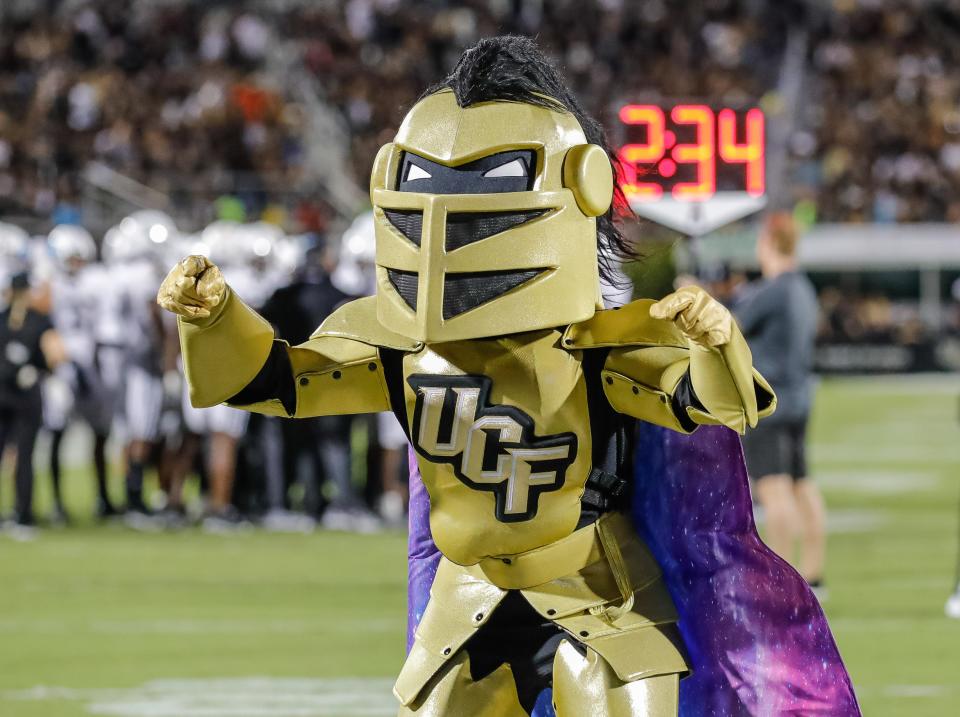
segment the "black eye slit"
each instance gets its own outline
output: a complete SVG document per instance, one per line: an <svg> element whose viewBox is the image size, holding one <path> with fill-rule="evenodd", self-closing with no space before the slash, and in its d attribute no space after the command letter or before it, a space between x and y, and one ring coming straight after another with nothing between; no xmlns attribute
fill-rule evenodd
<svg viewBox="0 0 960 717"><path fill-rule="evenodd" d="M547 269L531 269L529 270L517 270L459 273L447 274L444 280L444 288L442 312L443 318L447 320L479 306L524 284L544 273ZM413 311L417 311L418 273L387 268L387 272L390 283L404 301Z"/></svg>
<svg viewBox="0 0 960 717"><path fill-rule="evenodd" d="M415 272L410 272L387 268L387 272L390 283L405 302L412 310L416 311L417 307L418 279L418 274Z"/></svg>
<svg viewBox="0 0 960 717"><path fill-rule="evenodd" d="M497 271L447 274L444 283L443 306L443 318L447 320L485 303L527 282L546 271L545 269Z"/></svg>
<svg viewBox="0 0 960 717"><path fill-rule="evenodd" d="M473 194L529 191L533 189L537 160L536 150L520 149L499 152L456 166L442 164L410 152L403 152L397 177L397 191L412 192L436 194Z"/></svg>
<svg viewBox="0 0 960 717"><path fill-rule="evenodd" d="M417 246L421 246L422 226L422 213L418 210L392 210L384 209L384 213L390 223L403 235Z"/></svg>
<svg viewBox="0 0 960 717"><path fill-rule="evenodd" d="M528 222L545 214L549 210L531 210L518 212L500 213L489 212L485 213L452 213L447 215L446 238L445 246L448 252L481 240Z"/></svg>

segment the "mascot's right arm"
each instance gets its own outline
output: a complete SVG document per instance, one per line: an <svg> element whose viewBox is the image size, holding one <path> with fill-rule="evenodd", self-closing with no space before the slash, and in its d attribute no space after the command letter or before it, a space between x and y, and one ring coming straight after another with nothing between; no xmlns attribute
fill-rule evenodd
<svg viewBox="0 0 960 717"><path fill-rule="evenodd" d="M258 413L288 417L300 417L385 411L391 409L377 345L345 336L337 327L369 325L377 344L409 344L377 324L370 298L348 303L335 312L306 343L291 347L285 341L275 340L272 325L241 301L225 282L218 268L203 256L189 256L173 267L161 286L157 298L161 306L178 315L183 359L192 404L200 408L224 403Z"/></svg>

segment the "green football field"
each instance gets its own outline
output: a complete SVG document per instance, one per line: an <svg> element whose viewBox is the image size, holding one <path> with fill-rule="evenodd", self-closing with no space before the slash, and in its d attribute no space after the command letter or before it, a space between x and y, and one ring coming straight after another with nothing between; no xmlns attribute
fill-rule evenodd
<svg viewBox="0 0 960 717"><path fill-rule="evenodd" d="M31 542L18 543L0 534L0 717L70 717L89 714L122 717L344 717L393 714L389 685L402 660L405 619L405 543L402 534L363 536L334 533L294 536L257 533L225 537L190 531L177 534L142 534L113 526L47 531ZM812 439L813 466L826 491L831 513L828 615L868 717L946 717L960 714L960 622L942 616L955 570L960 473L959 383L942 378L829 380L819 390ZM90 509L90 479L84 475L71 475L71 502L77 514ZM9 505L10 485L3 483L3 506Z"/></svg>

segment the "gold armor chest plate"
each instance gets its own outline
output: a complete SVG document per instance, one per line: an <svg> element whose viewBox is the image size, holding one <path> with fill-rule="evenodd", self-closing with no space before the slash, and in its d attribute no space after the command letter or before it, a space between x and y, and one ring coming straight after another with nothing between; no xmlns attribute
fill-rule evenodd
<svg viewBox="0 0 960 717"><path fill-rule="evenodd" d="M410 434L431 504L430 521L434 539L441 552L452 561L467 566L487 557L512 555L546 545L573 533L580 515L580 499L590 468L591 444L587 396L579 351L569 352L560 347L561 333L552 329L499 338L435 344L403 357L404 390Z"/></svg>

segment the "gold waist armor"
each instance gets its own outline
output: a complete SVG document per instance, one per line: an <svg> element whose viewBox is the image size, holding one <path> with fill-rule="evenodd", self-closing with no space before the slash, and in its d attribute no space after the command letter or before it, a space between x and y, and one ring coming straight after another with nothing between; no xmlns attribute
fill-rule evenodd
<svg viewBox="0 0 960 717"><path fill-rule="evenodd" d="M630 682L659 675L688 673L689 669L676 626L677 614L662 579L659 567L627 518L615 512L555 543L514 556L486 559L473 566L461 566L442 558L431 592L431 598L417 631L415 641L393 690L402 704L409 705L417 699L424 687L488 620L509 590L519 590L537 613L604 658L622 682Z"/></svg>

